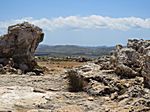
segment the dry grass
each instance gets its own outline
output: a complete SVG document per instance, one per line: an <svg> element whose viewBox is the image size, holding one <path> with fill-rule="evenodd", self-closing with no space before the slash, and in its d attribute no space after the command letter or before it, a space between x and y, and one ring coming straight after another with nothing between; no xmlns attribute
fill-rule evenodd
<svg viewBox="0 0 150 112"><path fill-rule="evenodd" d="M37 65L44 67L45 67L45 70L47 68L46 72L49 73L55 74L59 73L63 73L64 71L64 69L70 69L75 67L82 66L84 63L72 61L41 61L37 63L39 64Z"/></svg>
<svg viewBox="0 0 150 112"><path fill-rule="evenodd" d="M83 91L84 83L84 81L82 77L74 70L70 70L69 72L68 70L68 75L69 85L68 83L69 87L70 88L68 88L70 92L76 92Z"/></svg>

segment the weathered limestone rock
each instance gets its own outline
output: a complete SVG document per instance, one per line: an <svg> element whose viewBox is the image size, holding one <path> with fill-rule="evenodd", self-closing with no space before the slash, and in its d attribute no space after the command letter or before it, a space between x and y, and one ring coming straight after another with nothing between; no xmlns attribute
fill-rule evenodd
<svg viewBox="0 0 150 112"><path fill-rule="evenodd" d="M115 73L116 73L121 76L123 77L127 77L131 78L139 75L138 72L135 71L129 67L124 65L125 64L120 64L116 66Z"/></svg>
<svg viewBox="0 0 150 112"><path fill-rule="evenodd" d="M36 63L34 59L34 53L39 43L43 40L44 34L40 28L31 24L27 23L29 22L24 22L24 23L11 26L8 27L8 34L1 36L0 41L0 63L4 65L11 64L12 67L18 68L25 72L33 70L36 65ZM11 63L10 61L11 58Z"/></svg>
<svg viewBox="0 0 150 112"><path fill-rule="evenodd" d="M143 46L143 43L145 43L143 39L139 40L135 39L129 39L127 45L128 48L131 48L137 51Z"/></svg>
<svg viewBox="0 0 150 112"><path fill-rule="evenodd" d="M116 46L115 50L111 53L111 56L108 56L102 57L95 63L101 66L101 70L115 70L115 73L123 77L132 78L137 76L141 76L145 77L146 80L149 80L150 76L149 74L150 72L150 40L145 40L129 39L126 47L124 47L121 45L116 45Z"/></svg>
<svg viewBox="0 0 150 112"><path fill-rule="evenodd" d="M75 71L79 79L77 80L81 80L86 81L86 88L83 84L83 90L92 95L111 95L111 93L113 97L114 93L116 93L120 95L124 93L128 88L128 87L133 84L128 83L124 83L124 79L126 79L130 80L135 79L135 85L141 84L140 85L140 87L143 88L143 83L144 85L144 86L150 88L150 40L142 40L132 39L134 40L129 40L127 45L128 46L124 47L121 45L116 45L116 49L112 53L110 56L104 56L95 61L95 64L91 63L92 64L87 64L81 67L76 68L77 71ZM144 76L144 81L136 81L136 77L140 77L143 79ZM119 77L122 82L117 81L120 79L118 79Z"/></svg>
<svg viewBox="0 0 150 112"><path fill-rule="evenodd" d="M140 59L139 53L137 53L134 49L130 48L123 48L116 52L117 55L116 56L116 62L115 66L116 64L116 69L115 69L117 74L127 77L134 77L140 75L139 71L137 70L141 70L140 61L139 57Z"/></svg>
<svg viewBox="0 0 150 112"><path fill-rule="evenodd" d="M115 71L118 75L125 76L131 78L129 77L143 76L144 78L144 82L147 87L150 87L150 40L142 40L132 39L134 40L129 39L127 45L127 47L120 47L117 50L118 46L116 46L116 51L115 51L113 56L115 57L114 66L115 64Z"/></svg>
<svg viewBox="0 0 150 112"><path fill-rule="evenodd" d="M150 55L149 57L148 55L144 57L143 67L142 76L144 77L144 81L145 87L146 87L150 88Z"/></svg>

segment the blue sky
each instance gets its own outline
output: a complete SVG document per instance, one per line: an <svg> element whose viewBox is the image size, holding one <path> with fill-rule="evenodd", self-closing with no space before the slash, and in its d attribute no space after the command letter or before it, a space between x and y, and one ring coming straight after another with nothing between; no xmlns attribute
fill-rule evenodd
<svg viewBox="0 0 150 112"><path fill-rule="evenodd" d="M137 38L150 39L150 0L0 0L0 34L6 33L8 25L14 24L19 22L28 21L43 28L45 34L45 38L43 44L55 45L58 44L70 44L86 46L100 46L104 45L111 46L119 43L124 44L126 43L128 38Z"/></svg>

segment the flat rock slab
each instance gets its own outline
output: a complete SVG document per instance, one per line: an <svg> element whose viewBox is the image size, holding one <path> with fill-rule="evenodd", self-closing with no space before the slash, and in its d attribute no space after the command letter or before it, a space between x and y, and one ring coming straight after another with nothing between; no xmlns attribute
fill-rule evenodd
<svg viewBox="0 0 150 112"><path fill-rule="evenodd" d="M11 110L11 111L20 107L31 108L32 108L36 105L43 103L47 102L45 101L47 100L43 97L46 97L47 94L45 93L32 92L35 90L31 87L29 87L25 86L27 87L17 86L3 86L5 87L0 87L0 109L1 109L0 111L7 110ZM50 96L50 93L49 94Z"/></svg>

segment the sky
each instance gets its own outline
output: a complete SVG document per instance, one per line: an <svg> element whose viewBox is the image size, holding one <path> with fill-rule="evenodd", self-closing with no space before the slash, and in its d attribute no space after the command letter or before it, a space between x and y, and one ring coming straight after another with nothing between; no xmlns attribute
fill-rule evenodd
<svg viewBox="0 0 150 112"><path fill-rule="evenodd" d="M92 46L113 46L117 44L121 44L125 45L130 37L131 38L143 39L150 40L150 0L0 0L0 35L7 33L7 27L14 24L21 23L27 21L38 26L42 28L45 34L44 40L41 44L54 45L69 45Z"/></svg>

